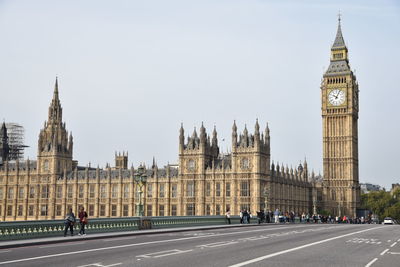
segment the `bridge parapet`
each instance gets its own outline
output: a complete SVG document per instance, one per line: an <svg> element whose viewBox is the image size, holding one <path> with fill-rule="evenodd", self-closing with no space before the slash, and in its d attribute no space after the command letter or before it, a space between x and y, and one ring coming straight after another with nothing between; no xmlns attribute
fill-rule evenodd
<svg viewBox="0 0 400 267"><path fill-rule="evenodd" d="M159 217L131 217L90 219L89 223L85 227L88 233L96 233L117 232L164 228L185 227L207 225L219 225L226 224L227 222L224 216L161 216ZM26 221L4 222L0 222L0 241L5 240L12 240L38 238L58 236L62 236L65 228L64 220L42 220L38 221ZM231 216L231 224L239 224L239 216ZM75 223L74 228L75 233L79 233L80 223Z"/></svg>

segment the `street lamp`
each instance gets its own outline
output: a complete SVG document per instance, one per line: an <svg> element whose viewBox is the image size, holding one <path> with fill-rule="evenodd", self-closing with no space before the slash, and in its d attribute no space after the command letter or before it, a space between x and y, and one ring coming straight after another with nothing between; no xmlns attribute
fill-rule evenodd
<svg viewBox="0 0 400 267"><path fill-rule="evenodd" d="M269 195L268 188L266 185L264 188L264 209L266 213L268 209L269 211L268 206L268 199Z"/></svg>
<svg viewBox="0 0 400 267"><path fill-rule="evenodd" d="M140 165L138 168L137 172L134 175L134 180L139 190L138 189L139 197L139 202L140 203L136 204L136 216L143 216L143 204L142 202L143 186L146 184L147 178L146 170L145 170L144 166Z"/></svg>
<svg viewBox="0 0 400 267"><path fill-rule="evenodd" d="M313 214L316 215L317 213L317 194L318 194L316 189L315 188L312 192L312 198L313 210Z"/></svg>

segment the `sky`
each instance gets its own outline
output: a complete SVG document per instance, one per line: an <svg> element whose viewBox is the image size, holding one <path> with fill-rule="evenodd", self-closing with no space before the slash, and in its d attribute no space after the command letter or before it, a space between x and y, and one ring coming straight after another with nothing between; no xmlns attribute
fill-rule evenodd
<svg viewBox="0 0 400 267"><path fill-rule="evenodd" d="M389 189L392 183L400 182L398 169L400 145L400 88L399 84L400 40L400 1L348 1L268 1L256 0L146 1L122 0L108 1L0 0L0 117L7 122L19 123L25 127L26 158L36 159L38 134L46 119L56 76L59 80L60 97L63 109L63 118L74 137L74 157L82 167L87 165L105 167L106 163L114 164L114 151L129 151L129 165L150 164L154 155L159 167L177 162L179 127L183 123L186 135L191 135L194 127L200 128L202 121L209 134L216 125L221 151L230 151L232 123L235 119L240 132L246 126L252 133L257 118L263 129L268 122L271 132L271 156L274 161L295 166L306 157L310 168L322 173L322 129L320 87L322 76L329 64L330 49L336 34L339 9L342 16L342 30L349 52L351 66L357 76L360 92L359 135L359 157L360 181L382 185Z"/></svg>

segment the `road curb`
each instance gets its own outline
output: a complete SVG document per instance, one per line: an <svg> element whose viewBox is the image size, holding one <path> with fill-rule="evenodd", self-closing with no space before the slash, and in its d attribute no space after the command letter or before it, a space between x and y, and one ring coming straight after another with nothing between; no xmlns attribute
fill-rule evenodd
<svg viewBox="0 0 400 267"><path fill-rule="evenodd" d="M16 248L21 247L61 243L77 242L85 240L89 240L104 239L120 237L128 236L143 235L149 235L169 233L178 232L185 232L197 230L208 230L219 229L232 228L247 227L260 226L257 224L241 224L236 225L224 225L206 226L179 228L154 229L152 230L139 230L127 232L104 233L105 235L94 234L93 236L89 235L82 237L78 236L70 237L49 237L52 238L59 238L54 240L32 239L20 240L0 241L0 249ZM28 241L24 244L23 241ZM266 223L261 225L267 225ZM2 244L3 241L6 244Z"/></svg>

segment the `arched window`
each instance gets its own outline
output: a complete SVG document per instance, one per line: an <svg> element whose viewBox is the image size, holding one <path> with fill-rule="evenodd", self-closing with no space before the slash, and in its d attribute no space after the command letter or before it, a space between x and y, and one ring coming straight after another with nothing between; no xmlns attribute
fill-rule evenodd
<svg viewBox="0 0 400 267"><path fill-rule="evenodd" d="M45 160L43 165L43 169L44 171L48 171L49 169L49 161L47 160Z"/></svg>

